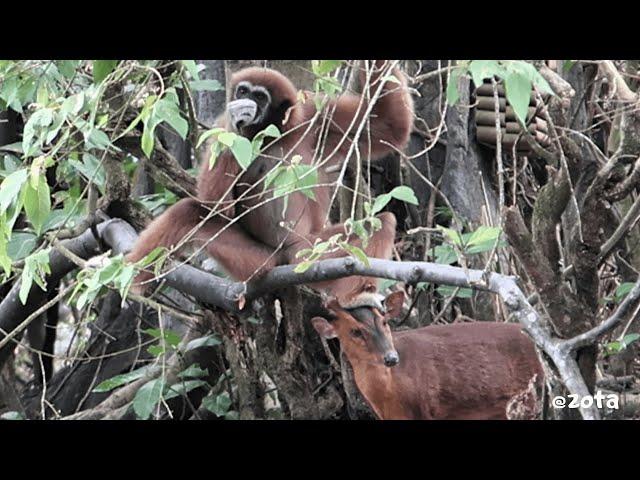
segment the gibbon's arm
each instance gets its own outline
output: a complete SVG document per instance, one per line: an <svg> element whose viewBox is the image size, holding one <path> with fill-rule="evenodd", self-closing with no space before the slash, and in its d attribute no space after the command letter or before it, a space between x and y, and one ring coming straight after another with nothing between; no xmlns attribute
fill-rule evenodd
<svg viewBox="0 0 640 480"><path fill-rule="evenodd" d="M241 169L236 159L228 148L223 151L216 159L213 168L209 169L209 160L211 153L211 142L215 141L211 139L204 143L199 153L201 164L197 184L198 199L202 201L204 206L209 209L214 209L219 216L220 214L231 219L235 214L235 204L234 192L232 187L237 177L241 174Z"/></svg>
<svg viewBox="0 0 640 480"><path fill-rule="evenodd" d="M401 150L407 145L413 122L413 102L407 87L406 77L400 69L396 67L391 73L401 84L392 79L386 81L382 91L375 104L369 117L371 147L371 159L375 161L394 150L380 141L384 141ZM368 102L366 96L359 109L361 96L346 92L328 105L329 112L335 107L330 127L332 133L342 136L348 129L357 113L357 118L349 133L350 137L354 135L368 108ZM376 60L374 65L369 84L369 99L373 96L379 87L383 70L389 64L383 60ZM364 129L359 137L359 145L364 155L369 150L369 136ZM366 72L363 64L359 73L360 83L363 87L363 95L366 95Z"/></svg>

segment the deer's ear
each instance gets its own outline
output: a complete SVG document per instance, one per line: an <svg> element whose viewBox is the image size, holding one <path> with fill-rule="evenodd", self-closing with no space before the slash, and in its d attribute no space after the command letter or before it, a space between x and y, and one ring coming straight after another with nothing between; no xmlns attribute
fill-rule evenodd
<svg viewBox="0 0 640 480"><path fill-rule="evenodd" d="M388 295L385 300L386 314L385 316L389 318L396 318L400 316L402 312L405 295L403 291L397 291Z"/></svg>
<svg viewBox="0 0 640 480"><path fill-rule="evenodd" d="M321 317L314 317L311 321L314 328L319 335L324 338L329 339L336 338L337 336L336 332L333 326L325 319Z"/></svg>
<svg viewBox="0 0 640 480"><path fill-rule="evenodd" d="M336 313L341 310L342 310L342 307L336 297L329 297L325 299L324 306L330 311L335 314Z"/></svg>

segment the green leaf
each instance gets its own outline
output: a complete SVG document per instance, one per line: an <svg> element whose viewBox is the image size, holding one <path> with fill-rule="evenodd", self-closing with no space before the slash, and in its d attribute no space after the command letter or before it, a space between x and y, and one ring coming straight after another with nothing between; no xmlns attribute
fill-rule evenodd
<svg viewBox="0 0 640 480"><path fill-rule="evenodd" d="M341 60L319 60L315 65L314 72L317 75L322 76L326 75L334 70L340 66L344 62Z"/></svg>
<svg viewBox="0 0 640 480"><path fill-rule="evenodd" d="M221 341L216 337L212 335L202 337L193 340L188 343L184 350L186 352L198 348L206 346L216 346L221 344Z"/></svg>
<svg viewBox="0 0 640 480"><path fill-rule="evenodd" d="M281 132L279 130L275 125L271 124L266 128L266 129L259 133L259 134L263 134L265 137L269 137L278 138L281 136Z"/></svg>
<svg viewBox="0 0 640 480"><path fill-rule="evenodd" d="M92 149L105 150L112 144L107 134L103 131L97 128L92 128L86 132L84 136L86 144L86 149Z"/></svg>
<svg viewBox="0 0 640 480"><path fill-rule="evenodd" d="M472 234L469 238L466 243L467 246L471 246L476 245L483 243L490 242L494 242L498 239L502 232L501 228L497 227L493 227L481 225Z"/></svg>
<svg viewBox="0 0 640 480"><path fill-rule="evenodd" d="M150 366L145 366L124 374L117 375L109 379L103 381L92 390L93 393L104 393L126 384L130 383L144 376L148 370Z"/></svg>
<svg viewBox="0 0 640 480"><path fill-rule="evenodd" d="M526 78L542 92L554 95L554 93L547 82L531 63L524 61L518 60L516 61L504 61L507 72L513 72ZM505 77L509 75L509 73L505 73Z"/></svg>
<svg viewBox="0 0 640 480"><path fill-rule="evenodd" d="M443 233L445 237L455 245L462 247L463 243L461 235L456 231L445 227L439 226L438 227Z"/></svg>
<svg viewBox="0 0 640 480"><path fill-rule="evenodd" d="M438 245L433 249L435 256L434 261L442 265L450 265L458 261L458 255L454 249L451 245Z"/></svg>
<svg viewBox="0 0 640 480"><path fill-rule="evenodd" d="M219 142L228 147L231 147L238 136L238 135L232 132L229 132L225 131L221 133L220 133L217 138L218 142Z"/></svg>
<svg viewBox="0 0 640 480"><path fill-rule="evenodd" d="M34 234L26 232L14 232L11 237L11 240L7 243L6 248L7 255L13 261L17 261L26 257L35 249L37 237ZM3 234L0 231L0 236Z"/></svg>
<svg viewBox="0 0 640 480"><path fill-rule="evenodd" d="M20 291L18 292L18 296L23 305L27 305L27 299L34 281L42 290L46 290L46 286L43 279L44 275L51 272L49 265L49 255L48 250L40 250L40 251L28 256L24 262L24 266L20 280Z"/></svg>
<svg viewBox="0 0 640 480"><path fill-rule="evenodd" d="M145 126L141 139L141 146L143 151L147 157L151 157L150 156L153 150L154 142L153 131L146 127Z"/></svg>
<svg viewBox="0 0 640 480"><path fill-rule="evenodd" d="M174 100L170 94L167 98L163 98L155 104L152 115L155 120L159 121L163 121L169 124L180 136L184 140L188 132L189 125L187 121L181 116L177 102L177 96Z"/></svg>
<svg viewBox="0 0 640 480"><path fill-rule="evenodd" d="M241 167L246 170L252 162L253 158L253 149L250 140L244 137L240 136L236 136L230 148L234 156Z"/></svg>
<svg viewBox="0 0 640 480"><path fill-rule="evenodd" d="M216 127L201 134L197 143L196 148L199 148L202 144L204 142L210 137L215 134L219 134L225 131L223 128L217 127Z"/></svg>
<svg viewBox="0 0 640 480"><path fill-rule="evenodd" d="M458 81L460 77L463 72L461 68L457 67L451 71L448 84L447 85L446 94L447 102L451 107L459 100L460 96L458 88Z"/></svg>
<svg viewBox="0 0 640 480"><path fill-rule="evenodd" d="M94 83L98 84L101 82L114 70L118 63L118 60L93 60L93 71Z"/></svg>
<svg viewBox="0 0 640 480"><path fill-rule="evenodd" d="M315 262L309 261L304 261L300 263L294 268L294 273L303 273L309 269L313 264Z"/></svg>
<svg viewBox="0 0 640 480"><path fill-rule="evenodd" d="M36 136L37 132L41 132L52 124L54 118L52 109L48 108L41 108L32 114L24 127L23 133L22 148L26 155L31 155L35 149L34 140Z"/></svg>
<svg viewBox="0 0 640 480"><path fill-rule="evenodd" d="M141 387L136 394L133 403L134 410L139 419L145 420L150 417L155 407L161 399L165 382L163 378L161 378L152 380Z"/></svg>
<svg viewBox="0 0 640 480"><path fill-rule="evenodd" d="M526 122L526 117L532 89L532 84L530 80L522 74L513 72L507 75L505 79L505 90L507 99L513 108L515 113L522 123Z"/></svg>
<svg viewBox="0 0 640 480"><path fill-rule="evenodd" d="M371 208L371 214L372 216L376 214L382 210L390 201L393 197L388 193L377 196Z"/></svg>
<svg viewBox="0 0 640 480"><path fill-rule="evenodd" d="M464 251L465 254L469 255L481 253L490 251L494 248L495 240L490 240L470 246L466 245ZM499 240L497 246L499 248L503 248L509 245L505 240Z"/></svg>
<svg viewBox="0 0 640 480"><path fill-rule="evenodd" d="M192 91L217 91L224 90L224 88L218 80L212 79L205 80L196 80L189 82L189 86Z"/></svg>
<svg viewBox="0 0 640 480"><path fill-rule="evenodd" d="M0 186L0 213L6 211L9 206L17 197L24 183L28 177L28 172L25 168L14 172L5 178Z"/></svg>
<svg viewBox="0 0 640 480"><path fill-rule="evenodd" d="M199 364L193 364L178 374L178 378L198 378L210 375L209 374L208 369L202 369Z"/></svg>
<svg viewBox="0 0 640 480"><path fill-rule="evenodd" d="M400 186L393 189L389 194L392 197L401 201L415 205L419 205L418 200L412 188L405 186Z"/></svg>
<svg viewBox="0 0 640 480"><path fill-rule="evenodd" d="M636 283L628 282L624 282L618 286L615 292L615 300L617 303L621 302L632 289L635 284Z"/></svg>
<svg viewBox="0 0 640 480"><path fill-rule="evenodd" d="M30 221L37 235L41 234L42 228L45 221L50 214L51 206L50 189L47 183L45 176L41 174L37 189L36 189L29 183L25 184L24 207L28 220Z"/></svg>
<svg viewBox="0 0 640 480"><path fill-rule="evenodd" d="M482 85L484 79L493 77L494 76L498 76L502 77L504 74L504 68L495 60L474 60L469 65L468 69L471 76L476 87Z"/></svg>
<svg viewBox="0 0 640 480"><path fill-rule="evenodd" d="M197 66L194 60L181 60L181 62L187 70L191 77L195 80L199 80L199 74Z"/></svg>
<svg viewBox="0 0 640 480"><path fill-rule="evenodd" d="M157 357L164 354L167 350L163 347L165 346L157 345L152 345L147 348L147 352L151 354L152 356Z"/></svg>
<svg viewBox="0 0 640 480"><path fill-rule="evenodd" d="M458 261L458 257L457 253L452 246L444 244L445 245L439 245L434 248L435 262L439 264L448 265L452 264Z"/></svg>
<svg viewBox="0 0 640 480"><path fill-rule="evenodd" d="M444 286L439 286L436 290L441 296L446 297L450 297L454 292L457 287L450 286L446 286L442 285ZM456 295L457 298L471 298L473 294L472 289L468 288L461 288Z"/></svg>
<svg viewBox="0 0 640 480"><path fill-rule="evenodd" d="M629 346L632 343L640 339L640 334L638 333L631 333L624 336L621 341L621 345L625 348Z"/></svg>
<svg viewBox="0 0 640 480"><path fill-rule="evenodd" d="M223 392L215 397L209 396L205 397L202 401L202 404L205 408L219 417L223 416L228 412L230 407L232 403L230 398L227 392Z"/></svg>
<svg viewBox="0 0 640 480"><path fill-rule="evenodd" d="M203 380L188 380L181 382L177 383L171 386L165 396L165 401L180 395L185 395L192 390L208 384Z"/></svg>
<svg viewBox="0 0 640 480"><path fill-rule="evenodd" d="M75 60L60 60L55 62L57 65L59 71L65 78L69 79L73 77L76 69L80 62L81 61Z"/></svg>
<svg viewBox="0 0 640 480"><path fill-rule="evenodd" d="M363 250L358 247L353 245L346 242L342 242L341 246L352 255L362 262L362 263L368 267L370 264L369 260L366 254Z"/></svg>
<svg viewBox="0 0 640 480"><path fill-rule="evenodd" d="M103 192L106 185L106 176L104 168L99 159L88 153L82 155L82 163L74 159L69 159L67 163L73 167L89 181L95 184Z"/></svg>
<svg viewBox="0 0 640 480"><path fill-rule="evenodd" d="M1 420L25 420L25 418L19 412L15 411L10 411L2 414L0 417Z"/></svg>
<svg viewBox="0 0 640 480"><path fill-rule="evenodd" d="M144 268L158 260L162 254L165 254L169 250L165 247L157 247L144 257L144 258L137 262L140 268Z"/></svg>

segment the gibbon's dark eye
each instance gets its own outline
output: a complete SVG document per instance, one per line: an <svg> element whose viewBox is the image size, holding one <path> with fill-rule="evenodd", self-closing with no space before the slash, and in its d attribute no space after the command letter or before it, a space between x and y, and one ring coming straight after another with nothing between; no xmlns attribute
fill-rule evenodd
<svg viewBox="0 0 640 480"><path fill-rule="evenodd" d="M362 332L358 329L352 329L350 333L354 338L363 338L363 336Z"/></svg>
<svg viewBox="0 0 640 480"><path fill-rule="evenodd" d="M382 325L386 327L387 326L387 322L385 319L382 323Z"/></svg>
<svg viewBox="0 0 640 480"><path fill-rule="evenodd" d="M261 102L267 100L267 97L266 93L263 92L258 90L253 92L253 97L254 95L255 100Z"/></svg>
<svg viewBox="0 0 640 480"><path fill-rule="evenodd" d="M248 89L246 86L242 85L238 87L236 91L236 98L246 95L248 93Z"/></svg>

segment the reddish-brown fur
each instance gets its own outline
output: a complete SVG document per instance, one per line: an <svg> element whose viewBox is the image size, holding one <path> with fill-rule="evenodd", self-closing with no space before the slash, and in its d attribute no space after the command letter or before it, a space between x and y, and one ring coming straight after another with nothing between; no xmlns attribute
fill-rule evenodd
<svg viewBox="0 0 640 480"><path fill-rule="evenodd" d="M142 234L128 257L132 261L137 261L159 246L171 247L181 241L192 228L205 217L209 209L215 209L216 215L207 221L191 240L196 245L202 244L227 226L223 232L206 246L206 250L237 280L248 280L252 275L264 273L276 265L299 262L295 255L300 249L310 247L317 238L325 239L345 229L342 225L325 226L332 190L328 187L314 187L315 202L298 191L289 196L286 217L282 218L283 202L282 198L259 205L272 195L263 192L263 178L286 155L285 165L296 155L301 155L303 163L309 164L324 160L338 145L356 115L361 96L346 93L328 102L326 111L333 114L322 132L322 115L306 135L308 123L317 111L310 93L304 103L299 100L296 88L284 75L269 69L249 68L232 75L230 92L240 81L247 80L254 85L262 85L271 92L272 103L281 107L261 125L243 128L240 133L249 138L270 124L275 124L284 135L270 146L243 173L229 149L221 153L211 170L208 165L209 144L205 143L201 154L203 159L198 180L198 199L183 199L150 224ZM363 158L378 159L393 150L382 141L390 143L394 148L402 149L408 141L413 119L413 106L404 75L397 68L393 73L402 83L387 82L370 115L370 135L364 130L358 145ZM315 284L315 288L327 290L346 305L360 292L375 289L376 280L362 276ZM394 240L396 221L391 212L378 215L384 228L374 233L365 251L370 257L389 258ZM318 170L318 184L335 182L339 171L326 172L326 166L342 164L352 143L348 138L327 163ZM379 86L382 61L376 61L377 70L370 80L371 96ZM314 152L320 139L325 137L323 155L316 159ZM365 98L357 119L361 119L368 106ZM280 221L290 222L293 233L279 225ZM230 129L227 118L223 116L217 123ZM360 246L359 239L350 237L349 242ZM138 280L151 278L149 274L139 276ZM234 217L240 217L237 222L229 224ZM344 256L345 252L326 256ZM355 134L356 122L349 135Z"/></svg>
<svg viewBox="0 0 640 480"><path fill-rule="evenodd" d="M337 338L353 370L353 375L357 388L379 419L507 419L506 407L509 401L527 389L529 381L535 376L539 379L543 379L543 372L532 342L517 324L486 322L477 322L425 327L419 329L395 332L377 332L383 335L389 335L399 356L399 363L393 367L386 367L382 360L382 354L373 342L353 337L352 329L362 328L362 324L347 311L334 304L329 307L337 317L331 323L317 316L312 321L319 333L327 338ZM399 310L397 306L388 309L387 317L395 316Z"/></svg>

